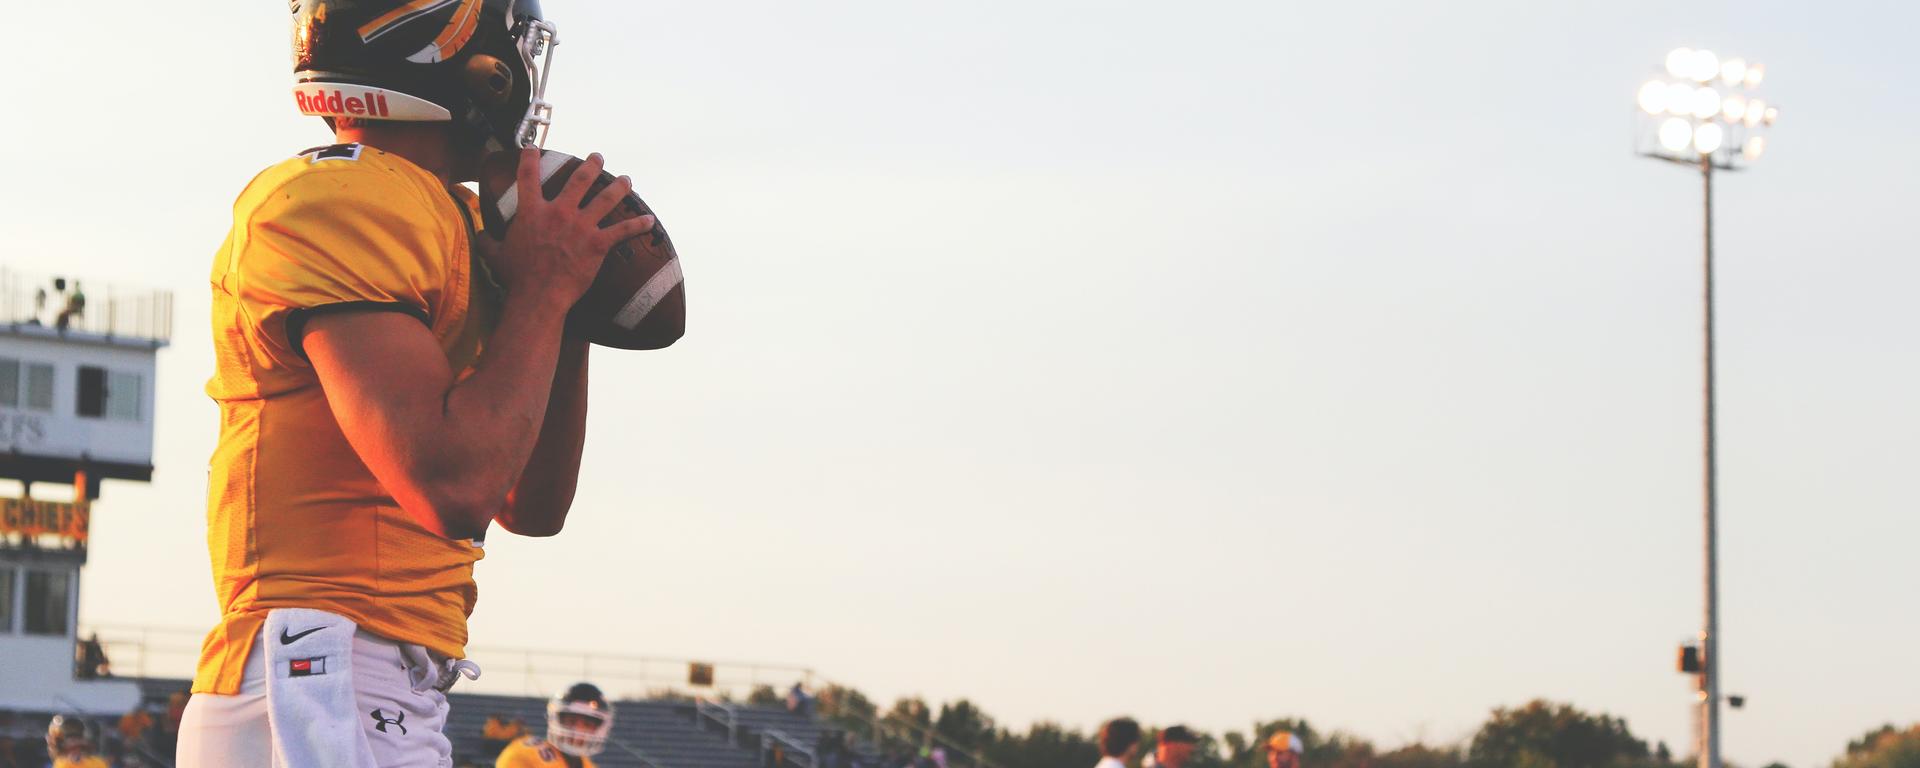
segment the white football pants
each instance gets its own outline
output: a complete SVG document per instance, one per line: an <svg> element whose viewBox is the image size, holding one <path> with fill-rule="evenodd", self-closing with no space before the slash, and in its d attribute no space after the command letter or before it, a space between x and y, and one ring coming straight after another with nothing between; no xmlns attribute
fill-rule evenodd
<svg viewBox="0 0 1920 768"><path fill-rule="evenodd" d="M271 610L247 660L241 691L233 696L194 694L181 721L176 768L451 768L451 743L443 733L448 707L444 693L462 673L477 679L480 669L470 661L445 659L417 645L402 644L359 630L353 621L325 611L295 608Z"/></svg>

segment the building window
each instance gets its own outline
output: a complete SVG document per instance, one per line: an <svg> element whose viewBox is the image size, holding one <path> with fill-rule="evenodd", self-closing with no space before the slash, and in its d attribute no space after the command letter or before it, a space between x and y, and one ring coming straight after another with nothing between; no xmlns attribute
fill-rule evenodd
<svg viewBox="0 0 1920 768"><path fill-rule="evenodd" d="M114 371L94 366L81 366L78 371L76 413L83 417L136 421L140 419L142 377L138 374Z"/></svg>
<svg viewBox="0 0 1920 768"><path fill-rule="evenodd" d="M0 406L15 408L19 407L19 402L21 378L21 366L19 360L10 358L0 358Z"/></svg>
<svg viewBox="0 0 1920 768"><path fill-rule="evenodd" d="M106 412L107 418L128 421L139 421L141 417L140 408L142 400L141 396L142 378L138 373L117 372L108 372L107 381Z"/></svg>
<svg viewBox="0 0 1920 768"><path fill-rule="evenodd" d="M11 634L14 628L14 597L16 570L9 566L0 566L0 634Z"/></svg>
<svg viewBox="0 0 1920 768"><path fill-rule="evenodd" d="M26 396L28 410L51 411L53 407L54 370L51 364L27 364L27 379Z"/></svg>
<svg viewBox="0 0 1920 768"><path fill-rule="evenodd" d="M72 576L71 572L60 572L28 570L26 574L24 606L25 610L24 632L30 635L68 636L70 628L68 623L71 598Z"/></svg>

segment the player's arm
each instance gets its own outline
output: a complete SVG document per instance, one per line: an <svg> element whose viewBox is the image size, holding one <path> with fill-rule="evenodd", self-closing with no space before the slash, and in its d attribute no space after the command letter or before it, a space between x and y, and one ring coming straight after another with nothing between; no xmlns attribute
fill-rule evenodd
<svg viewBox="0 0 1920 768"><path fill-rule="evenodd" d="M524 471L508 497L508 504L496 520L507 530L525 536L553 536L561 530L576 489L584 443L588 396L588 342L568 337L562 341L543 424Z"/></svg>
<svg viewBox="0 0 1920 768"><path fill-rule="evenodd" d="M471 375L458 380L428 329L411 316L378 310L318 313L305 326L304 347L343 433L367 467L398 503L423 526L449 538L476 538L507 505L507 495L520 478L545 419L558 358L565 312L590 284L611 245L652 227L651 216L624 220L603 229L597 225L626 193L630 183L621 178L590 200L585 196L602 163L596 154L578 168L554 201L525 194L515 225L489 263L507 290L503 317ZM522 189L539 189L537 150L523 151L518 177Z"/></svg>

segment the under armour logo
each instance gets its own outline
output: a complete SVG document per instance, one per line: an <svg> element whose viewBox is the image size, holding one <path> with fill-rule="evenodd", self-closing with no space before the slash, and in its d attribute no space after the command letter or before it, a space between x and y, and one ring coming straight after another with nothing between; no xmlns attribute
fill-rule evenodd
<svg viewBox="0 0 1920 768"><path fill-rule="evenodd" d="M370 712L371 717L376 723L376 730L385 733L389 732L387 727L391 725L399 729L401 735L406 735L407 730L403 723L405 715L404 711L397 711L395 716L391 719L385 718L383 709L375 709Z"/></svg>

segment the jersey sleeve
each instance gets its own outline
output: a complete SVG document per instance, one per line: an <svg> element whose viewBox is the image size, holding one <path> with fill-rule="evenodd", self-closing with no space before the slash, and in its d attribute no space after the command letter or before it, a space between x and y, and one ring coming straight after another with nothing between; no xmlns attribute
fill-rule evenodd
<svg viewBox="0 0 1920 768"><path fill-rule="evenodd" d="M515 740L502 750L495 763L495 768L547 768L557 757L555 751L543 742L533 737L523 737Z"/></svg>
<svg viewBox="0 0 1920 768"><path fill-rule="evenodd" d="M313 314L346 310L383 310L409 314L430 326L448 276L450 246L429 202L399 180L373 169L311 173L297 176L266 197L245 223L244 241L230 253L224 285L238 301L257 353L291 364L305 363L301 335L305 323Z"/></svg>

